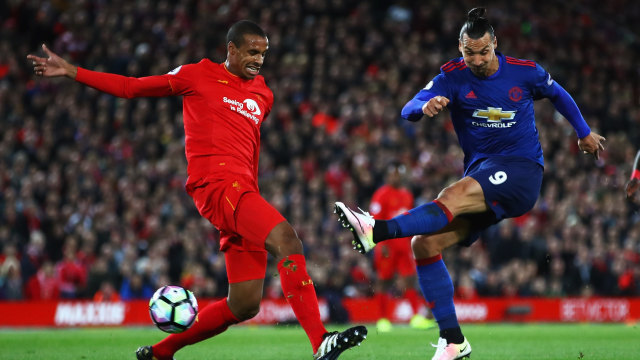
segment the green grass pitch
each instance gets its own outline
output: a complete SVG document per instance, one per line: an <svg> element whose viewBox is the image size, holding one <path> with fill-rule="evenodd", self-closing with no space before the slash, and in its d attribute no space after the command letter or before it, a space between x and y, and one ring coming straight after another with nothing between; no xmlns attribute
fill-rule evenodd
<svg viewBox="0 0 640 360"><path fill-rule="evenodd" d="M636 324L481 324L477 325L463 325L463 330L473 347L472 360L495 359L581 359L585 360L630 359L640 359L640 326ZM0 359L7 360L80 360L135 359L134 352L137 346L151 344L163 338L164 334L154 328L97 328L93 329L40 329L36 330L0 329ZM258 327L254 326L235 326L217 337L179 351L176 355L177 360L196 360L212 359L231 360L312 359L310 346L302 329L297 326ZM405 327L395 327L391 333L377 333L373 324L369 329L369 336L362 346L342 353L341 360L358 359L374 360L378 359L425 360L433 356L433 348L428 344L437 342L437 330L416 330Z"/></svg>

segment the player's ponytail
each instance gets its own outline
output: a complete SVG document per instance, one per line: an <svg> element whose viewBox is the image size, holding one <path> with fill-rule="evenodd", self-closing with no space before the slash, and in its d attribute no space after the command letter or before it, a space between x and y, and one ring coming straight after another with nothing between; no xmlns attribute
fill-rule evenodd
<svg viewBox="0 0 640 360"><path fill-rule="evenodd" d="M467 20L460 30L460 40L463 36L466 33L470 38L475 39L481 38L484 34L488 32L493 40L495 36L494 30L485 16L487 11L486 8L478 7L470 10L467 15Z"/></svg>
<svg viewBox="0 0 640 360"><path fill-rule="evenodd" d="M474 8L469 11L467 17L469 22L473 22L480 18L484 18L486 13L486 8L478 7L479 8Z"/></svg>

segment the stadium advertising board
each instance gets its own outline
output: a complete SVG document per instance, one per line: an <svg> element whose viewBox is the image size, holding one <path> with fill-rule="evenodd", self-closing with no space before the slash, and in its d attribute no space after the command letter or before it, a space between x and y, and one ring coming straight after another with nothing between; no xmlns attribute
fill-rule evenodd
<svg viewBox="0 0 640 360"><path fill-rule="evenodd" d="M471 300L456 300L456 311L461 322L627 322L640 320L640 298L595 298L585 299L565 298L561 299L501 298ZM55 302L0 302L0 327L58 327L152 325L148 311L148 301L118 302L65 301ZM262 301L260 313L247 324L269 324L295 322L295 316L284 299L268 300ZM343 304L348 312L352 322L375 322L380 314L377 302L370 297L360 299L344 299ZM392 321L398 323L408 322L413 315L411 307L406 300L392 300ZM329 304L320 298L320 313L323 321L329 321ZM210 300L204 299L199 301L202 309Z"/></svg>

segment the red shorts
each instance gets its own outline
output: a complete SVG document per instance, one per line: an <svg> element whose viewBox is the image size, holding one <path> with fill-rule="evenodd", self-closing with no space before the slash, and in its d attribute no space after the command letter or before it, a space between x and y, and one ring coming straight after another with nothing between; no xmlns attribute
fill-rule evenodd
<svg viewBox="0 0 640 360"><path fill-rule="evenodd" d="M382 280L391 280L396 273L404 277L415 275L416 271L415 261L412 252L411 247L410 238L402 238L389 240L379 243L374 249L374 265L378 278Z"/></svg>
<svg viewBox="0 0 640 360"><path fill-rule="evenodd" d="M265 278L267 265L267 251L259 251L241 250L234 248L229 248L224 252L227 275L229 283L236 283L250 280L263 279Z"/></svg>
<svg viewBox="0 0 640 360"><path fill-rule="evenodd" d="M187 190L201 215L209 220L221 232L220 250L225 252L227 275L230 283L264 278L267 264L267 253L265 249L265 240L274 227L286 219L259 194L256 181L251 176L229 173L226 178L211 178L203 179L190 186Z"/></svg>

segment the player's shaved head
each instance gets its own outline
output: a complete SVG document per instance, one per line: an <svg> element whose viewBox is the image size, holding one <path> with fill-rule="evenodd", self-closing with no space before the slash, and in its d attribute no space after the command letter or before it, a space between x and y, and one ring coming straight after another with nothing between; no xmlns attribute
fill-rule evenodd
<svg viewBox="0 0 640 360"><path fill-rule="evenodd" d="M263 29L260 26L253 22L248 20L242 20L233 24L229 29L227 35L227 43L232 42L238 47L243 45L245 35L257 35L266 38L267 36Z"/></svg>
<svg viewBox="0 0 640 360"><path fill-rule="evenodd" d="M469 38L474 39L478 39L484 36L488 32L492 40L496 37L493 28L485 17L486 12L486 8L478 7L480 8L474 8L468 12L467 20L460 30L460 39L461 41L465 32Z"/></svg>

